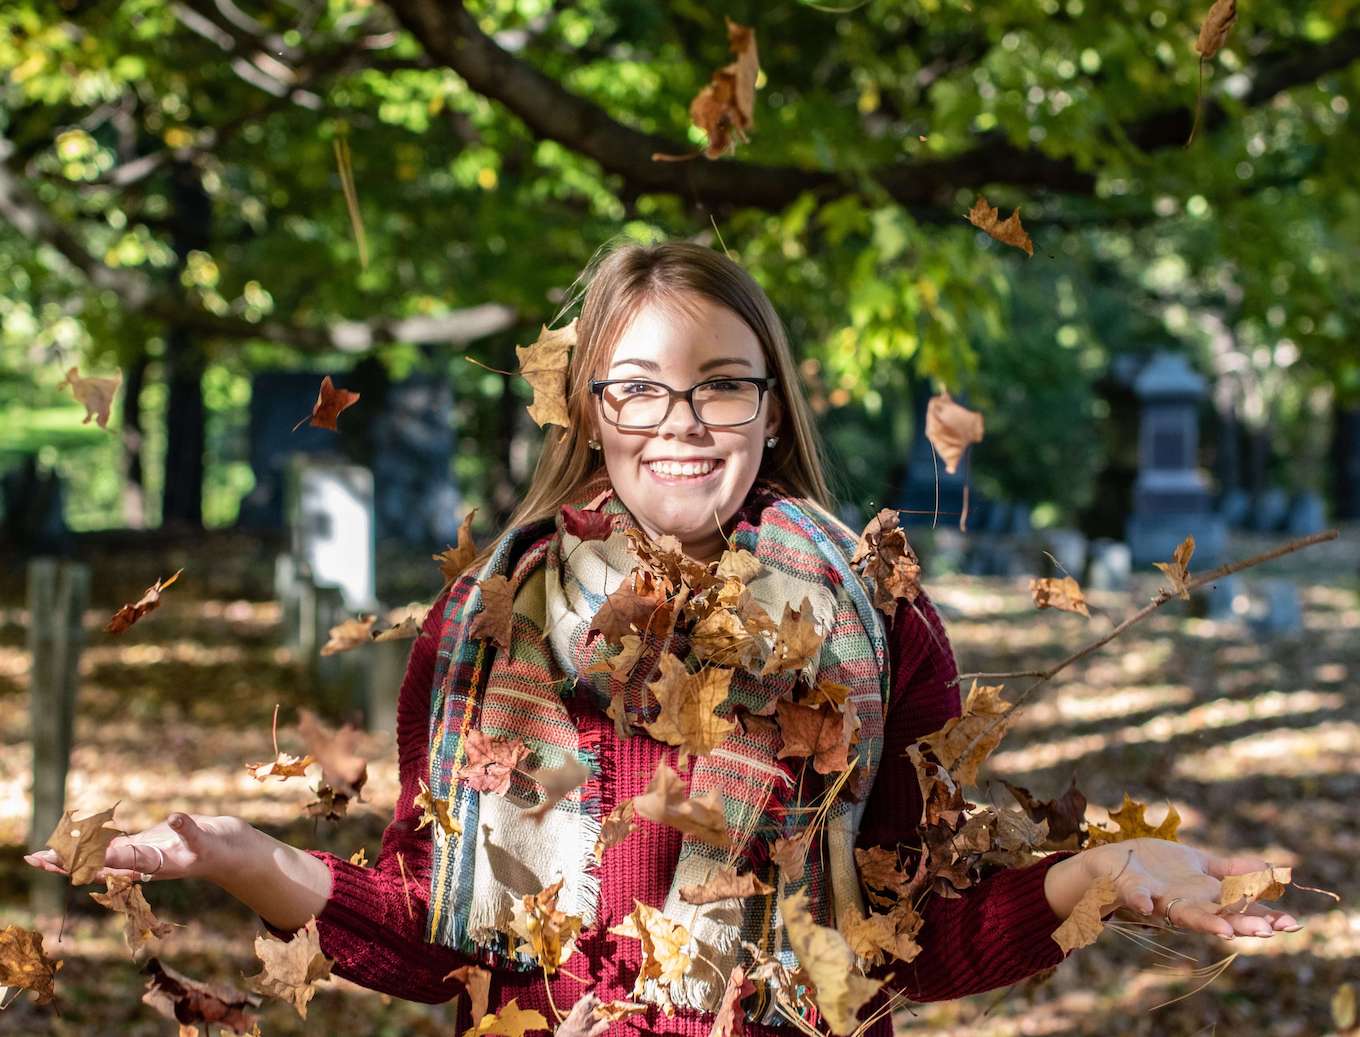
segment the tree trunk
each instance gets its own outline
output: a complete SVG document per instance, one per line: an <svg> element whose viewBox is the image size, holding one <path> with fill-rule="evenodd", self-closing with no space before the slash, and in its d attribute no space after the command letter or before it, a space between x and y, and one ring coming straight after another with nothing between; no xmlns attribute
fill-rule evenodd
<svg viewBox="0 0 1360 1037"><path fill-rule="evenodd" d="M1334 409L1331 453L1335 517L1340 520L1360 519L1360 406L1345 407L1338 405Z"/></svg>
<svg viewBox="0 0 1360 1037"><path fill-rule="evenodd" d="M146 526L146 500L141 450L144 438L140 396L145 381L148 362L148 356L143 352L128 366L122 402L123 421L122 426L124 478L124 488L122 497L124 523L128 528L140 529Z"/></svg>

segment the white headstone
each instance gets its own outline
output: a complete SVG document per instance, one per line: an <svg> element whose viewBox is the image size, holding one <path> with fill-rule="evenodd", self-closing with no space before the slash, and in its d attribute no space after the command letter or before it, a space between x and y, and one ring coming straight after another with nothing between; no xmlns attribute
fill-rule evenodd
<svg viewBox="0 0 1360 1037"><path fill-rule="evenodd" d="M347 610L356 611L372 608L375 598L375 554L373 477L368 468L301 455L293 460L290 473L289 518L293 551L316 585L339 587Z"/></svg>

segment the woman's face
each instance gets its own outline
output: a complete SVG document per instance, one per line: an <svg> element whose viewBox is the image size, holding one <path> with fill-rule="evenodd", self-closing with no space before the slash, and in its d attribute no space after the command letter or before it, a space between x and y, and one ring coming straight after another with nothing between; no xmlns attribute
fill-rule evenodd
<svg viewBox="0 0 1360 1037"><path fill-rule="evenodd" d="M683 399L676 399L659 427L628 430L628 413L656 393L636 384L607 386L603 399L594 396L595 426L613 488L640 526L654 539L667 533L676 537L689 557L706 562L719 558L726 545L719 527L737 513L758 474L767 436L777 433L780 416L775 390L764 393L754 419L738 427L712 428L701 422ZM694 315L645 303L618 341L603 379L639 379L663 383L678 391L721 376L765 378L769 373L759 341L747 324L731 310L700 296L693 300ZM738 394L753 388L725 382L709 389L704 412L709 418L734 413ZM697 474L684 474L673 465L697 465ZM616 409L629 395L637 398Z"/></svg>

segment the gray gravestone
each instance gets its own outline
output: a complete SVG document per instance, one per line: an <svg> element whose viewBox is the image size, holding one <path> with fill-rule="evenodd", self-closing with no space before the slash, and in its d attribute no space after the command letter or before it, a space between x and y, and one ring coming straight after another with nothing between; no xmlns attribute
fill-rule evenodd
<svg viewBox="0 0 1360 1037"><path fill-rule="evenodd" d="M1304 536L1319 532L1325 528L1326 520L1324 503L1320 495L1311 491L1302 491L1292 499L1285 522L1285 532L1292 537Z"/></svg>
<svg viewBox="0 0 1360 1037"><path fill-rule="evenodd" d="M1090 566L1085 585L1090 590L1125 592L1129 589L1131 574L1131 553L1126 543L1106 538L1098 538L1092 541L1090 552Z"/></svg>
<svg viewBox="0 0 1360 1037"><path fill-rule="evenodd" d="M1292 581L1278 578L1263 579L1260 584L1260 597L1252 601L1252 607L1247 616L1248 624L1258 636L1273 638L1292 636L1303 632L1303 619L1302 606L1298 588Z"/></svg>
<svg viewBox="0 0 1360 1037"><path fill-rule="evenodd" d="M1251 497L1242 489L1232 489L1225 492L1219 500L1217 510L1219 515L1228 527L1234 529L1241 529L1245 527L1251 512Z"/></svg>
<svg viewBox="0 0 1360 1037"><path fill-rule="evenodd" d="M1254 531L1269 533L1281 531L1285 524L1289 509L1289 498L1285 491L1278 487L1269 487L1254 499L1251 515L1251 527Z"/></svg>
<svg viewBox="0 0 1360 1037"><path fill-rule="evenodd" d="M1042 548L1052 554L1059 568L1052 574L1057 576L1070 575L1080 582L1086 566L1088 546L1086 537L1077 530L1061 528L1045 529L1041 535Z"/></svg>
<svg viewBox="0 0 1360 1037"><path fill-rule="evenodd" d="M288 509L293 557L298 561L299 574L318 587L338 587L345 608L355 611L373 608L375 600L375 568L373 476L366 468L313 458L298 458L290 468Z"/></svg>
<svg viewBox="0 0 1360 1037"><path fill-rule="evenodd" d="M1184 356L1162 352L1149 361L1133 385L1140 401L1139 468L1134 489L1134 510L1127 523L1127 537L1135 566L1167 560L1188 534L1196 539L1195 564L1200 569L1220 564L1225 545L1226 525L1213 511L1206 479L1198 465L1198 429L1197 406L1204 393L1204 379L1189 368Z"/></svg>

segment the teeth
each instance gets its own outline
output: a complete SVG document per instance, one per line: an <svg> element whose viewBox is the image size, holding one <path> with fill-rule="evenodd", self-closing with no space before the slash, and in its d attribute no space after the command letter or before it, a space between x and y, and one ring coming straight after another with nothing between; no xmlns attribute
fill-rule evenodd
<svg viewBox="0 0 1360 1037"><path fill-rule="evenodd" d="M647 467L658 474L669 476L698 476L708 474L717 464L713 461L679 463L666 461L650 462Z"/></svg>

